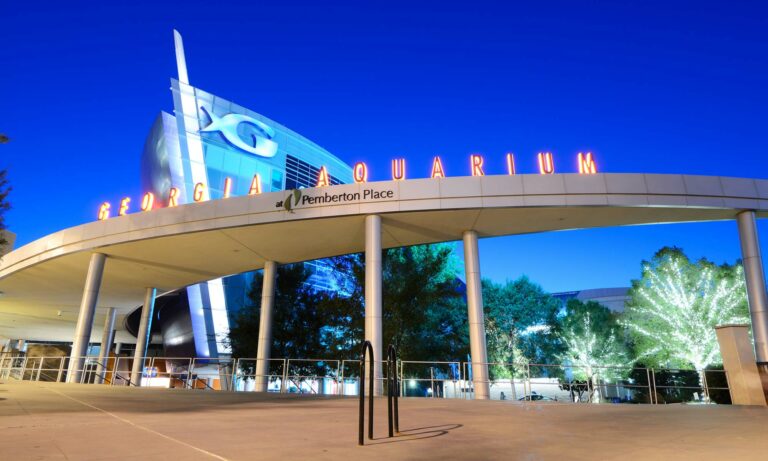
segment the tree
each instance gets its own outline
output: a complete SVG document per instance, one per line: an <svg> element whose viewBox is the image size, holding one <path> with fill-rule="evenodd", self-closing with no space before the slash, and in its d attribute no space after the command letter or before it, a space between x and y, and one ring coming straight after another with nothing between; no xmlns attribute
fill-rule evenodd
<svg viewBox="0 0 768 461"><path fill-rule="evenodd" d="M460 360L467 349L466 307L463 301L462 287L457 278L452 245L438 244L397 248L384 251L382 261L383 347L390 343L397 344L400 355L408 360ZM357 346L363 336L365 267L363 254L354 254L332 259L341 293L333 295L324 301L324 305L337 312L337 318L341 321L336 350L348 349L356 359L358 352Z"/></svg>
<svg viewBox="0 0 768 461"><path fill-rule="evenodd" d="M11 190L7 177L7 170L0 170L0 246L7 244L3 231L7 228L6 227L4 216L7 211L11 208L11 206L7 199L8 195Z"/></svg>
<svg viewBox="0 0 768 461"><path fill-rule="evenodd" d="M651 366L670 367L694 367L703 385L705 367L722 362L714 328L718 325L733 323L749 323L749 316L742 265L716 265L704 259L694 263L678 248L665 247L658 251L651 260L643 262L641 279L633 280L624 320L632 335L638 359Z"/></svg>
<svg viewBox="0 0 768 461"><path fill-rule="evenodd" d="M383 347L390 343L397 344L401 357L411 360L459 360L466 355L467 346L466 307L463 301L461 284L456 277L452 246L443 244L391 249L384 252L382 263L383 301ZM364 258L360 253L329 259L339 287L335 292L317 291L307 284L309 273L302 263L278 267L273 323L272 357L354 359L359 358L359 345L364 335L364 287L365 273ZM254 280L249 296L251 303L237 314L229 335L234 356L255 357L259 325L262 277L259 273ZM414 368L411 372L424 373Z"/></svg>
<svg viewBox="0 0 768 461"><path fill-rule="evenodd" d="M582 302L573 298L567 303L564 315L559 318L555 333L562 343L563 350L557 357L563 363L572 366L573 380L587 382L592 392L592 402L599 402L600 396L598 382L598 374L604 379L617 379L626 371L610 367L626 367L631 363L630 356L624 341L624 334L615 314L606 307L594 301Z"/></svg>
<svg viewBox="0 0 768 461"><path fill-rule="evenodd" d="M383 303L384 339L398 345L402 356L414 360L435 360L458 359L464 344L460 337L466 335L467 330L458 328L466 318L466 309L464 303L451 302L463 300L453 256L453 246L445 244L439 245L421 245L387 250L384 258ZM459 319L453 314L462 313Z"/></svg>
<svg viewBox="0 0 768 461"><path fill-rule="evenodd" d="M333 334L327 327L334 324L329 312L321 308L322 300L325 295L314 291L307 283L311 273L303 263L279 266L277 270L273 314L273 338L271 356L284 358L336 358L328 348ZM257 357L257 352L261 305L261 293L263 276L260 272L254 279L248 295L251 302L237 313L229 333L229 341L234 357ZM299 363L298 367L292 367L291 373L306 375L317 374L324 375L326 366L309 363ZM252 373L252 367L246 371Z"/></svg>
<svg viewBox="0 0 768 461"><path fill-rule="evenodd" d="M538 285L524 276L501 285L485 278L482 282L483 297L486 322L486 334L489 361L493 363L489 371L494 378L507 378L519 375L522 368L530 361L537 363L549 363L558 347L550 333L550 326L555 323L558 312L561 308L560 302L547 293Z"/></svg>
<svg viewBox="0 0 768 461"><path fill-rule="evenodd" d="M0 170L0 250L8 243L3 232L6 228L4 217L5 213L11 208L11 206L7 199L7 197L11 190L7 177L7 170ZM5 144L10 141L9 137L4 134L0 133L0 144Z"/></svg>

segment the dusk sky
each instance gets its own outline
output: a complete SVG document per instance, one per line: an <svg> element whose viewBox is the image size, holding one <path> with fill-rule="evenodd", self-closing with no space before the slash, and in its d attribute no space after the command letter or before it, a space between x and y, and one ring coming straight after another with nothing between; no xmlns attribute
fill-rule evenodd
<svg viewBox="0 0 768 461"><path fill-rule="evenodd" d="M515 152L519 173L534 173L536 152L553 151L558 172L575 172L577 151L594 152L600 172L676 173L768 178L768 84L768 5L764 2L414 2L258 2L53 2L17 2L4 3L0 31L0 131L12 139L0 147L0 167L9 169L13 210L6 215L7 227L18 234L17 246L70 226L95 220L98 203L140 196L139 157L152 122L161 110L173 111L169 79L176 76L172 31L177 28L184 37L191 84L260 113L313 140L348 163L367 161L371 180L387 180L392 157L406 157L409 177L427 177L433 156L441 155L448 176L469 176L469 153L484 154L487 174L504 174L504 153ZM482 275L501 282L525 274L551 292L627 285L640 274L640 262L665 245L681 246L691 257L733 263L741 256L735 222L582 230L481 240ZM768 221L759 223L764 255L768 249Z"/></svg>

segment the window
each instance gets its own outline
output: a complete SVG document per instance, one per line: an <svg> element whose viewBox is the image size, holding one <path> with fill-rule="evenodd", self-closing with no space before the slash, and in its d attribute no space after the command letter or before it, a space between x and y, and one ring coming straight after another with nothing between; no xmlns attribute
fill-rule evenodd
<svg viewBox="0 0 768 461"><path fill-rule="evenodd" d="M316 186L320 168L311 165L295 157L288 155L286 159L286 181L285 190L314 187ZM329 176L331 185L338 185L343 183L329 174Z"/></svg>

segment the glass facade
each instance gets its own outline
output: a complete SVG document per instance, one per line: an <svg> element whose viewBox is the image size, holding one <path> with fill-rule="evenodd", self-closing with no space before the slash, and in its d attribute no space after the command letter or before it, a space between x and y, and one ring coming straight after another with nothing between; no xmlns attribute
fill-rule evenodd
<svg viewBox="0 0 768 461"><path fill-rule="evenodd" d="M153 192L165 206L171 187L179 188L179 204L192 202L195 184L203 182L207 199L223 198L226 178L231 179L230 194L234 196L247 195L258 173L262 192L309 187L314 187L321 166L326 166L332 185L352 182L352 168L321 147L273 120L217 96L172 79L171 86L174 103L174 114L161 113L151 129L144 148L141 171L144 190ZM194 356L214 358L230 352L226 343L230 317L241 307L248 303L247 294L254 276L251 272L186 287L186 296L177 297L188 304L194 339ZM316 290L336 290L329 266L322 261L307 262L313 274L309 282Z"/></svg>
<svg viewBox="0 0 768 461"><path fill-rule="evenodd" d="M302 188L313 187L317 180L320 169L294 156L288 155L286 161L286 178L285 189L298 189ZM329 174L330 185L336 185L343 183L334 176Z"/></svg>

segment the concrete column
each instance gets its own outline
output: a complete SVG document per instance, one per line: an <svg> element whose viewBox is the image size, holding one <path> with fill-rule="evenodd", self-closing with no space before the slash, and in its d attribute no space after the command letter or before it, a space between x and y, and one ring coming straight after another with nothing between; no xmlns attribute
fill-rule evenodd
<svg viewBox="0 0 768 461"><path fill-rule="evenodd" d="M725 371L727 376L730 393L733 405L755 405L766 406L766 399L758 370L749 337L749 325L720 325L715 328Z"/></svg>
<svg viewBox="0 0 768 461"><path fill-rule="evenodd" d="M114 336L114 327L116 315L116 309L112 307L108 309L103 332L98 362L99 366L99 370L96 382L100 384L105 382L104 378L107 371L107 361L109 357L109 352L111 348Z"/></svg>
<svg viewBox="0 0 768 461"><path fill-rule="evenodd" d="M90 260L89 267L86 279L72 348L67 376L67 383L76 383L80 381L84 363L84 359L90 339L93 320L98 298L106 258L106 254L96 253L92 253Z"/></svg>
<svg viewBox="0 0 768 461"><path fill-rule="evenodd" d="M764 272L759 244L754 211L745 211L738 214L737 218L747 290L757 362L764 366L768 365L768 300L766 296L766 288Z"/></svg>
<svg viewBox="0 0 768 461"><path fill-rule="evenodd" d="M472 375L475 399L490 399L490 387L487 361L486 337L484 321L484 311L479 261L478 237L476 231L464 231L463 236L468 314Z"/></svg>
<svg viewBox="0 0 768 461"><path fill-rule="evenodd" d="M132 369L131 378L132 383L136 386L140 386L144 361L151 334L151 326L156 292L156 288L147 288L145 294L144 303L142 307L140 324L137 339Z"/></svg>
<svg viewBox="0 0 768 461"><path fill-rule="evenodd" d="M372 343L375 364L373 372L375 380L374 385L374 395L382 395L383 389L382 357L383 346L382 319L382 258L381 235L381 217L376 215L370 215L365 217L365 339ZM370 379L370 372L366 379Z"/></svg>
<svg viewBox="0 0 768 461"><path fill-rule="evenodd" d="M260 318L258 338L255 385L255 390L259 392L268 392L268 387L269 360L271 357L271 353L273 321L273 315L277 264L273 261L266 261L263 272Z"/></svg>
<svg viewBox="0 0 768 461"><path fill-rule="evenodd" d="M116 343L115 344L115 354L119 356L122 352L123 343L122 342L118 342Z"/></svg>

